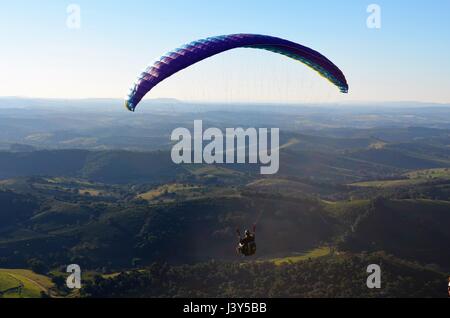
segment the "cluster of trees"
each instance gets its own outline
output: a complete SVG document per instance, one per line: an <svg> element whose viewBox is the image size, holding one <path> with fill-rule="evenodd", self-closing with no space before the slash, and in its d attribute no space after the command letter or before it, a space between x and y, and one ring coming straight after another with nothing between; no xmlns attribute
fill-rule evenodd
<svg viewBox="0 0 450 318"><path fill-rule="evenodd" d="M443 252L448 249L450 242L448 234L448 224L450 224L450 203L446 201L414 200L393 200L377 197L365 208L357 213L353 223L338 244L338 249L357 253L364 251L377 251L382 250L406 260L416 261L443 271L450 270L450 254Z"/></svg>
<svg viewBox="0 0 450 318"><path fill-rule="evenodd" d="M403 297L447 297L446 275L409 263L405 262L383 253L371 254L347 254L333 255L292 264L277 266L269 262L257 263L236 263L210 262L175 266L155 263L144 270L127 272L108 278L97 276L92 280L85 283L81 293L83 297L248 297ZM368 275L366 271L369 264L380 264L382 272L382 289L369 289L366 284Z"/></svg>

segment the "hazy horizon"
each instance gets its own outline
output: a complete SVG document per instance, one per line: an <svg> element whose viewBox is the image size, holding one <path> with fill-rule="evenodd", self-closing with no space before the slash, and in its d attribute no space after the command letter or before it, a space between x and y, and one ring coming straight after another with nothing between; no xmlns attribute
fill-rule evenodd
<svg viewBox="0 0 450 318"><path fill-rule="evenodd" d="M354 106L371 107L375 106L396 107L431 107L435 106L440 107L450 107L450 102L417 101L411 100L391 100L381 101L359 100L352 100L313 102L300 101L296 102L280 101L231 101L213 100L209 101L201 100L187 100L170 97L162 97L160 98L146 98L142 101L143 105L147 104L162 103L168 103L173 102L191 105L195 104L202 105L210 105L253 106L263 105L272 106L289 106L293 107L310 106L320 107L321 106L338 106L349 107ZM118 102L120 106L123 106L124 99L112 97L83 97L75 98L53 97L12 96L0 96L0 101L4 100L29 101L69 102L104 102L111 101ZM6 105L0 104L1 107Z"/></svg>

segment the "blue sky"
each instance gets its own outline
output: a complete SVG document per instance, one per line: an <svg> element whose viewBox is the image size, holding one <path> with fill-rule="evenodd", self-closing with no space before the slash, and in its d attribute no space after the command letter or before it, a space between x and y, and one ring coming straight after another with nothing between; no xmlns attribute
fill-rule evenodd
<svg viewBox="0 0 450 318"><path fill-rule="evenodd" d="M450 103L450 0L345 1L255 0L174 0L120 1L94 0L83 1L31 0L0 1L0 44L0 96L52 97L57 98L122 98L141 70L156 58L186 42L214 35L236 33L257 33L278 36L306 45L323 53L343 70L350 84L350 94L344 95L322 78L301 64L268 52L244 49L227 52L183 71L156 87L148 98L176 98L186 100L219 101L320 102L367 101L421 101ZM69 29L66 24L68 16L66 9L71 2L79 5L81 10L81 29ZM381 29L367 29L367 5L377 3L381 9Z"/></svg>

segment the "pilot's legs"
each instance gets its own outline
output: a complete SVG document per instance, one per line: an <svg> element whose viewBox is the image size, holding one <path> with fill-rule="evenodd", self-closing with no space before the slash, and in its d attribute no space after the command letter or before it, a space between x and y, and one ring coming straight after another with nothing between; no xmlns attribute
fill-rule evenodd
<svg viewBox="0 0 450 318"><path fill-rule="evenodd" d="M237 247L236 246L236 250L237 254L241 254L242 252L243 244L239 243Z"/></svg>

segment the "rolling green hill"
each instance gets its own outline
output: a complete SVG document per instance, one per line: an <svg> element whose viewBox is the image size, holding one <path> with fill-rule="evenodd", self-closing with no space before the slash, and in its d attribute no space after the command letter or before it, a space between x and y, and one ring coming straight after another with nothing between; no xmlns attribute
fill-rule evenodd
<svg viewBox="0 0 450 318"><path fill-rule="evenodd" d="M43 293L48 295L50 291L54 286L50 279L48 277L34 273L32 271L20 269L0 269L0 297L9 298L40 298Z"/></svg>
<svg viewBox="0 0 450 318"><path fill-rule="evenodd" d="M9 297L39 297L42 291L58 296L49 280L53 273L63 276L64 264L77 263L85 269L91 285L81 292L83 296L136 296L135 286L152 286L144 290L142 296L195 296L224 297L237 296L342 297L441 296L440 290L444 273L450 272L450 259L447 251L450 244L450 156L448 130L429 128L376 128L358 129L332 128L339 124L330 118L330 122L304 134L300 129L284 132L281 137L280 172L273 176L260 176L258 166L237 164L217 165L176 165L171 162L167 144L164 151L101 150L94 145L146 143L141 149L153 149L150 140L156 132L142 123L139 129L114 138L114 128L94 138L87 133L26 131L25 137L35 146L57 141L59 146L84 145L91 150L40 150L24 145L10 145L13 151L0 151L0 268L24 268L24 270L0 270L0 292ZM241 258L234 253L237 240L236 229L250 228L256 222L257 254L251 258ZM367 262L383 262L383 275L387 288L382 292L370 292L364 286ZM228 113L218 116L233 122L237 116L244 125L253 115L234 116ZM365 123L379 120L383 116L360 114L355 117ZM161 133L168 125L161 124L157 128L158 144L167 143L167 136ZM43 265L41 269L47 276L38 276L26 270L37 263ZM299 115L289 127L298 127L309 120ZM156 277L160 280L152 285L148 281ZM131 124L122 120L121 128ZM102 273L102 279L93 278Z"/></svg>
<svg viewBox="0 0 450 318"><path fill-rule="evenodd" d="M81 150L43 150L39 151L15 152L0 152L0 179L35 176L64 177L77 177L101 183L118 184L141 183L165 183L180 180L210 184L242 185L259 177L259 168L254 165L231 164L210 166L202 165L176 165L172 163L169 151L159 151L145 152L118 150L92 151ZM412 170L450 167L450 153L447 146L439 144L421 146L421 144L407 143L386 143L376 138L334 138L290 133L286 133L283 137L280 153L280 169L278 177L300 176L328 183L350 183L370 179L392 177Z"/></svg>
<svg viewBox="0 0 450 318"><path fill-rule="evenodd" d="M3 233L0 242L0 260L13 266L23 266L28 258L39 258L51 264L75 261L90 267L101 266L130 266L134 258L139 258L146 262L161 260L176 262L191 262L213 258L222 259L235 259L236 229L248 227L257 222L258 247L258 256L263 258L283 256L296 252L303 252L333 239L339 226L337 220L328 214L323 203L313 198L294 199L261 193L244 191L201 198L182 201L152 204L133 201L120 205L99 206L95 203L82 205L48 200L23 226L9 229ZM22 251L18 255L15 251Z"/></svg>
<svg viewBox="0 0 450 318"><path fill-rule="evenodd" d="M1 230L10 226L18 226L21 222L25 221L30 217L37 211L39 204L36 200L27 196L15 193L11 191L0 191L0 230Z"/></svg>
<svg viewBox="0 0 450 318"><path fill-rule="evenodd" d="M269 262L260 262L244 264L216 262L200 263L191 265L175 266L156 264L142 270L126 272L106 278L98 277L86 284L82 291L84 297L183 297L187 298L198 297L220 297L224 298L241 297L285 297L289 298L332 297L370 298L379 297L402 297L411 298L432 297L447 298L447 276L443 273L431 270L382 253L354 255L349 254L331 255L279 266ZM366 285L367 275L366 271L368 264L383 264L382 289L368 289Z"/></svg>
<svg viewBox="0 0 450 318"><path fill-rule="evenodd" d="M450 202L433 200L387 200L379 198L367 205L363 212L354 216L354 222L340 246L342 249L356 252L367 251L384 251L406 259L418 261L423 264L430 264L446 270L450 270L450 254L445 252L450 244L450 236L448 230L450 223Z"/></svg>
<svg viewBox="0 0 450 318"><path fill-rule="evenodd" d="M429 183L439 181L450 181L450 168L436 168L438 169L433 169L417 170L408 172L402 175L402 179L392 180L383 180L373 181L359 182L351 184L352 186L365 187L378 187L376 188L394 187L411 186Z"/></svg>

